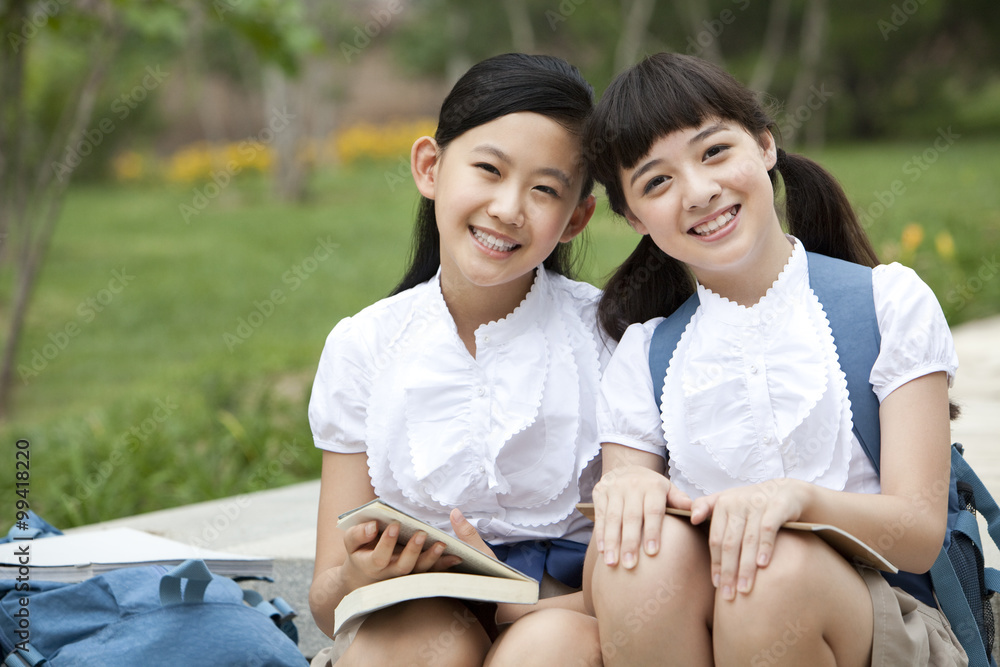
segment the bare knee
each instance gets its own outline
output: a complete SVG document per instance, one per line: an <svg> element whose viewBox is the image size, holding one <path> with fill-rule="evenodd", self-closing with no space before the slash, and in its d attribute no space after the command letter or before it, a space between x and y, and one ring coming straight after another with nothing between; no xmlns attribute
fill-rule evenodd
<svg viewBox="0 0 1000 667"><path fill-rule="evenodd" d="M697 614L693 607L695 600L704 600L703 611L710 617L711 592L709 562L709 556L703 532L685 521L669 516L664 519L660 552L653 556L640 553L636 567L627 570L622 566L607 566L598 558L594 569L593 582L594 607L599 618L611 616L624 620L629 611L644 617L674 607L684 610L685 615Z"/></svg>
<svg viewBox="0 0 1000 667"><path fill-rule="evenodd" d="M533 665L546 666L554 664L564 664L576 667L601 667L602 663L597 623L596 618L566 609L543 609L524 616L505 630L494 644L483 667L527 667Z"/></svg>
<svg viewBox="0 0 1000 667"><path fill-rule="evenodd" d="M442 598L431 598L402 603L374 613L366 619L348 650L338 663L338 667L345 665L395 664L405 659L405 664L464 667L481 664L490 646L488 635L470 610L458 601Z"/></svg>

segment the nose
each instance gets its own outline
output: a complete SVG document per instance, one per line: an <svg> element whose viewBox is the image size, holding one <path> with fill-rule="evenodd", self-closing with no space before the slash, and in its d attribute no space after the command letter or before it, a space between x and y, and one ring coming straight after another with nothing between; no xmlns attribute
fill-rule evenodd
<svg viewBox="0 0 1000 667"><path fill-rule="evenodd" d="M721 194L721 186L718 181L709 174L697 171L688 174L684 197L684 205L687 210L695 210L707 207Z"/></svg>
<svg viewBox="0 0 1000 667"><path fill-rule="evenodd" d="M525 217L523 200L519 189L512 183L507 182L496 188L487 207L487 213L493 218L504 224L520 227L524 224Z"/></svg>

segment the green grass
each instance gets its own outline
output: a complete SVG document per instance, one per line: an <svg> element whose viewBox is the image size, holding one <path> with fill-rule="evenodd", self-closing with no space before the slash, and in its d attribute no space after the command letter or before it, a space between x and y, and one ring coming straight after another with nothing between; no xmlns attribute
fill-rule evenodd
<svg viewBox="0 0 1000 667"><path fill-rule="evenodd" d="M246 174L185 221L180 207L196 203L194 188L161 185L76 187L71 191L35 294L19 356L20 366L39 370L18 383L14 418L0 427L0 437L12 462L16 437L31 440L31 506L56 525L63 527L317 477L320 456L312 446L306 416L309 385L326 336L335 323L385 295L399 279L408 249L416 192L412 184L390 186L397 164L370 164L317 175L313 200L298 207L275 203L262 179ZM871 221L868 230L884 260L905 259L933 287L952 324L1000 312L1000 284L987 269L1000 244L1000 139L957 140L925 171L914 171L911 159L933 146L933 136L924 144L833 147L816 156L840 178L858 209L869 210L897 182L895 201ZM589 230L586 278L599 285L638 239L622 222L611 220L602 199ZM916 221L925 231L923 244L903 258L899 240L905 226ZM955 240L955 258L945 259L934 250L934 237L946 229ZM13 498L13 473L0 476L0 495Z"/></svg>

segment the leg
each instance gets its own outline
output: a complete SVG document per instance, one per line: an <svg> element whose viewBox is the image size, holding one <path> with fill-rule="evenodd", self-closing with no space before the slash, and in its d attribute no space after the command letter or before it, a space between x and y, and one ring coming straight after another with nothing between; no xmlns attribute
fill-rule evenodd
<svg viewBox="0 0 1000 667"><path fill-rule="evenodd" d="M864 580L850 564L818 537L796 531L780 531L771 562L768 566L758 571L753 590L747 595L739 594L734 601L725 601L719 595L715 608L715 657L719 665L749 665L753 667L779 665L831 665L860 667L869 664L873 630L873 614L871 598Z"/></svg>
<svg viewBox="0 0 1000 667"><path fill-rule="evenodd" d="M487 657L483 667L521 667L563 665L570 667L602 667L597 621L594 617L566 609L551 608L533 612L519 619L503 632L494 644Z"/></svg>
<svg viewBox="0 0 1000 667"><path fill-rule="evenodd" d="M431 598L408 601L374 613L366 619L350 647L337 663L337 667L387 665L465 667L481 664L490 646L490 641L485 631L468 608L458 601L444 598Z"/></svg>
<svg viewBox="0 0 1000 667"><path fill-rule="evenodd" d="M641 553L635 569L627 570L621 566L609 567L598 558L594 568L592 598L599 624L601 647L605 665L712 665L711 627L714 592L710 577L710 557L704 532L684 519L666 515L663 525L660 552L652 558Z"/></svg>

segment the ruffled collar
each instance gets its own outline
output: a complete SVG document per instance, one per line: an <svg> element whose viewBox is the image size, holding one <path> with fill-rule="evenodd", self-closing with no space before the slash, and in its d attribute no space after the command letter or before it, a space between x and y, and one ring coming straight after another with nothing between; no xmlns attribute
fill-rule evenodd
<svg viewBox="0 0 1000 667"><path fill-rule="evenodd" d="M774 315L774 310L783 308L787 304L800 301L804 292L808 287L808 271L807 254L801 243L794 236L786 236L793 244L792 253L782 270L765 294L757 303L750 306L744 306L714 292L700 283L697 284L697 291L704 316L735 326L758 326L762 323L773 322L779 320Z"/></svg>

